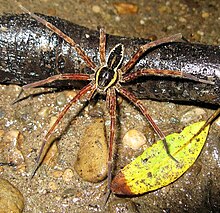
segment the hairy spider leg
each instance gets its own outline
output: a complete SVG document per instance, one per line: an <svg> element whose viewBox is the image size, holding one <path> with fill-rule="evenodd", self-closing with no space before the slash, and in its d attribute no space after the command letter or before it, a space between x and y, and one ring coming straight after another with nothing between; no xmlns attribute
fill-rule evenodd
<svg viewBox="0 0 220 213"><path fill-rule="evenodd" d="M90 75L88 74L80 74L68 73L64 73L66 74L61 74L55 75L39 81L35 82L22 86L22 90L23 88L24 90L29 88L33 88L45 85L46 84L51 83L58 80L90 80Z"/></svg>
<svg viewBox="0 0 220 213"><path fill-rule="evenodd" d="M112 164L113 166L113 146L115 141L116 123L116 109L117 101L116 91L114 87L111 88L107 90L107 95L106 99L110 116L110 135L108 147L109 148L108 161L108 168L107 187L107 191L105 200L104 205L106 204L110 195L111 191L111 185L113 169Z"/></svg>
<svg viewBox="0 0 220 213"><path fill-rule="evenodd" d="M21 100L20 97L24 90L25 90L29 88L33 88L42 86L46 84L51 83L58 80L90 80L91 78L91 76L87 74L78 74L70 73L66 73L64 74L60 74L52 76L42 80L38 81L22 86L20 91L17 97L13 102L12 104L13 104L20 101Z"/></svg>
<svg viewBox="0 0 220 213"><path fill-rule="evenodd" d="M100 66L104 66L106 63L106 34L104 28L100 28L100 41L99 45L100 61Z"/></svg>
<svg viewBox="0 0 220 213"><path fill-rule="evenodd" d="M147 69L139 70L137 71L126 75L126 72L130 70L137 62L144 53L151 48L163 44L177 41L177 40L182 38L182 36L180 33L175 35L167 37L154 41L151 42L141 46L137 51L125 65L120 69L122 73L122 77L121 82L127 82L137 78L138 77L146 75L155 75L179 77L185 78L205 83L209 83L212 84L212 82L204 80L199 79L189 74L184 73L180 71L165 70L151 69ZM145 116L155 131L163 142L165 148L168 155L176 162L179 162L170 154L165 137L163 133L147 112L147 111L143 105L140 100L139 100L131 93L123 88L119 87L119 92L133 102L141 111Z"/></svg>
<svg viewBox="0 0 220 213"><path fill-rule="evenodd" d="M84 95L89 91L92 93L94 93L95 89L96 89L94 84L92 83L90 83L87 85L79 91L76 95L64 108L60 113L58 117L54 123L45 136L43 142L37 159L36 164L31 174L31 178L33 177L39 167L39 166L44 158L50 145L53 141L54 140L49 140L51 135L63 117L72 105L75 103ZM44 149L46 145L47 145L47 149ZM88 96L87 99L88 101Z"/></svg>
<svg viewBox="0 0 220 213"><path fill-rule="evenodd" d="M18 2L17 3L18 5L23 11L27 13L33 18L44 25L49 29L53 31L55 33L60 37L62 38L74 48L78 54L85 62L89 68L94 69L96 68L96 66L89 56L86 55L86 54L81 48L75 41L60 30L52 24L48 22L44 19L31 12L26 8L23 6Z"/></svg>
<svg viewBox="0 0 220 213"><path fill-rule="evenodd" d="M201 79L198 78L188 73L184 73L183 71L172 70L168 70L152 69L143 69L130 73L127 74L122 77L122 81L127 82L131 81L139 77L144 76L166 76L175 77L179 78L192 80L197 82L209 84L214 84L214 82L212 81Z"/></svg>
<svg viewBox="0 0 220 213"><path fill-rule="evenodd" d="M162 38L155 41L150 42L139 47L139 49L137 51L131 58L121 69L122 73L124 74L133 67L144 53L151 48L158 46L162 44L174 42L182 38L182 34L179 33L168 37Z"/></svg>
<svg viewBox="0 0 220 213"><path fill-rule="evenodd" d="M146 108L143 104L135 95L124 88L122 87L117 87L118 92L132 102L135 106L139 108L142 113L146 118L149 122L152 127L162 141L164 145L166 151L169 157L174 160L174 161L178 163L178 162L170 153L165 137L164 133L162 132L158 126L154 121L150 115L149 114Z"/></svg>

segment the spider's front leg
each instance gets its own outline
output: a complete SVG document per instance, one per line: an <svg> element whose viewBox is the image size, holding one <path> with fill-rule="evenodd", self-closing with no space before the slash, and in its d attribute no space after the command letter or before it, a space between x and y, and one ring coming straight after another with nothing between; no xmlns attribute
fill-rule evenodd
<svg viewBox="0 0 220 213"><path fill-rule="evenodd" d="M49 130L44 138L37 160L36 164L31 174L31 178L33 177L39 167L47 152L50 146L54 139L55 138L51 138L51 136L53 132L63 117L74 103L75 103L84 95L89 91L91 92L87 98L87 99L93 96L90 94L94 94L96 88L94 84L90 83L78 92L74 98L68 103L60 113L57 119Z"/></svg>

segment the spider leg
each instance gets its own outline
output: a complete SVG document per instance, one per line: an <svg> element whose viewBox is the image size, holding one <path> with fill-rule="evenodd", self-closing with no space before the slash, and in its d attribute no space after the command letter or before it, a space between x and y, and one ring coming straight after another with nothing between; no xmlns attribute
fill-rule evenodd
<svg viewBox="0 0 220 213"><path fill-rule="evenodd" d="M166 151L169 157L174 160L174 161L178 163L178 161L170 154L169 149L167 145L167 144L164 133L163 133L157 125L149 114L146 108L143 104L135 95L124 88L118 86L117 89L120 94L124 96L129 100L137 107L138 107L144 116L145 116L152 127L162 141L164 145Z"/></svg>
<svg viewBox="0 0 220 213"><path fill-rule="evenodd" d="M110 135L108 149L109 147L108 164L108 170L107 187L108 191L106 195L105 203L105 205L111 193L110 188L112 179L112 175L113 153L113 144L115 140L116 121L116 93L115 88L110 88L107 92L107 108L108 106L111 121L110 126Z"/></svg>
<svg viewBox="0 0 220 213"><path fill-rule="evenodd" d="M159 46L159 45L176 41L182 38L182 34L179 33L168 37L162 38L158 40L150 42L141 46L140 47L137 51L131 58L121 69L122 73L126 73L131 67L135 65L135 64L142 55L149 49L153 47Z"/></svg>
<svg viewBox="0 0 220 213"><path fill-rule="evenodd" d="M106 61L106 34L104 30L104 28L100 28L100 41L99 46L100 60L100 64L101 66L105 65Z"/></svg>
<svg viewBox="0 0 220 213"><path fill-rule="evenodd" d="M37 160L36 164L31 174L31 178L33 178L33 177L40 165L46 154L48 150L48 149L53 141L54 138L51 138L51 135L63 117L72 105L77 101L85 94L89 91L92 93L94 93L95 89L96 89L94 84L90 83L78 92L76 96L68 103L60 113L57 119L50 129L49 130L44 138ZM46 150L45 148L46 145Z"/></svg>
<svg viewBox="0 0 220 213"><path fill-rule="evenodd" d="M73 47L74 47L76 51L79 55L85 62L89 68L94 69L96 68L96 66L92 60L86 54L75 41L68 36L52 24L48 22L44 19L31 12L26 8L20 4L20 3L16 1L17 5L25 12L29 14L30 16L36 20L41 23L49 29L55 33L60 37L62 38Z"/></svg>
<svg viewBox="0 0 220 213"><path fill-rule="evenodd" d="M58 80L90 80L90 75L86 74L82 74L66 73L65 74L61 74L55 75L39 81L35 82L22 86L22 90L23 88L24 90L29 88L33 88L45 85L46 84L51 83Z"/></svg>
<svg viewBox="0 0 220 213"><path fill-rule="evenodd" d="M158 76L168 76L182 78L192 80L198 82L209 84L214 84L214 82L208 80L200 79L190 74L182 72L182 71L173 70L169 70L151 69L143 69L127 74L122 77L122 82L128 82L133 80L139 77L144 76L151 76L149 75Z"/></svg>
<svg viewBox="0 0 220 213"><path fill-rule="evenodd" d="M23 91L29 88L33 88L45 85L46 84L51 83L58 80L90 80L90 78L91 76L87 74L78 74L70 73L66 73L64 74L60 74L49 77L46 79L45 79L35 82L22 86L21 90L18 95L16 99L17 100L14 100L12 104L16 103L17 102L21 100L19 99Z"/></svg>

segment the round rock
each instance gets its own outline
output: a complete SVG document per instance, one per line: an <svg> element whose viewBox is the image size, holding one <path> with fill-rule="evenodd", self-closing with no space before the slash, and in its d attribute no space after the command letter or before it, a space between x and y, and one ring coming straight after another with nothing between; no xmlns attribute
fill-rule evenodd
<svg viewBox="0 0 220 213"><path fill-rule="evenodd" d="M143 133L137 130L133 129L132 129L128 131L123 138L122 143L123 143L125 147L126 146L134 150L136 150L140 148L140 147L146 143L146 138Z"/></svg>
<svg viewBox="0 0 220 213"><path fill-rule="evenodd" d="M108 151L106 139L105 135L105 131L104 120L100 118L99 119L95 119L95 121L89 126L88 126L87 130L82 138L80 143L80 147L76 161L74 167L76 171L82 179L91 182L98 182L104 179L107 175L107 163Z"/></svg>
<svg viewBox="0 0 220 213"><path fill-rule="evenodd" d="M0 212L3 213L13 212L14 213L21 213L24 207L24 199L22 195L18 189L16 188L10 183L7 180L3 179L0 178Z"/></svg>

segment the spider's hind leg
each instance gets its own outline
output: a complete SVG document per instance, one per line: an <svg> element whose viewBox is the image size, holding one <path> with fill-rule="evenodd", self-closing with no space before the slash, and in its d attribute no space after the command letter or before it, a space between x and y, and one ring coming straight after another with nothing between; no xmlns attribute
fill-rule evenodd
<svg viewBox="0 0 220 213"><path fill-rule="evenodd" d="M146 118L151 126L162 141L164 145L165 150L169 157L177 163L179 162L170 154L169 148L167 144L166 139L164 134L149 114L146 108L143 104L135 95L124 88L123 87L119 87L118 89L119 93L125 97L132 102L135 106L139 108L139 109Z"/></svg>
<svg viewBox="0 0 220 213"><path fill-rule="evenodd" d="M111 121L110 126L110 135L108 147L109 151L108 160L108 169L107 188L108 191L107 191L105 199L105 204L106 204L110 195L111 191L110 189L111 185L113 168L114 147L116 127L116 103L117 105L116 96L116 92L115 88L110 88L107 92L107 107L109 111Z"/></svg>

